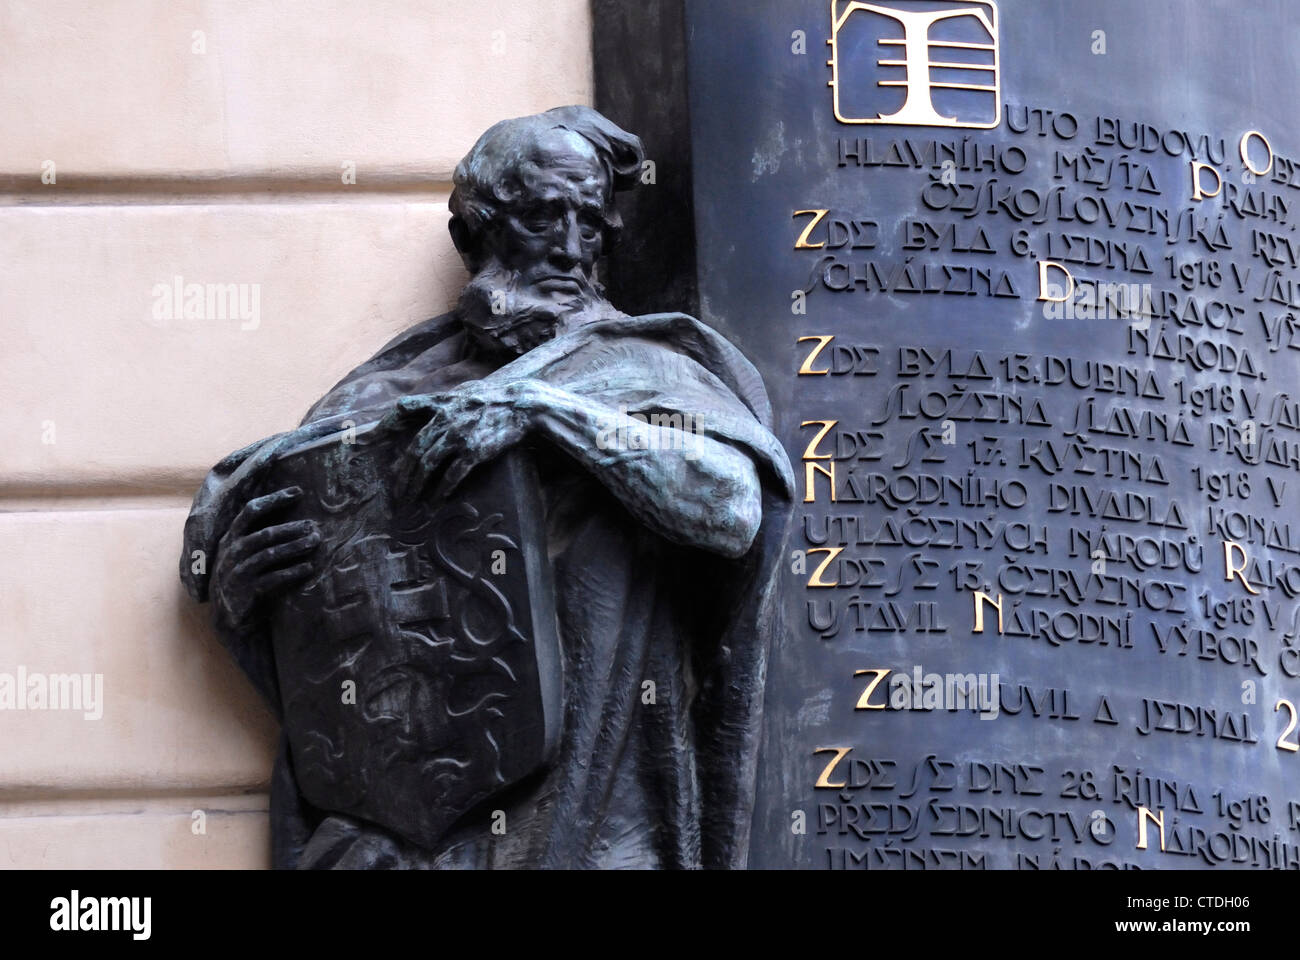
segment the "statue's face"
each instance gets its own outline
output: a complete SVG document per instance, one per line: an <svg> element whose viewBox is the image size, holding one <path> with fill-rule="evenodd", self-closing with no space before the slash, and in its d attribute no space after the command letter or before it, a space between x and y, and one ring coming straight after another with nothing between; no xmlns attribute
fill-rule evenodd
<svg viewBox="0 0 1300 960"><path fill-rule="evenodd" d="M461 297L460 313L471 340L484 352L505 359L525 353L571 326L599 318L609 307L597 287L593 273L603 250L608 176L588 140L569 131L553 129L540 136L527 158L521 161L512 175L515 196L484 235L484 261Z"/></svg>
<svg viewBox="0 0 1300 960"><path fill-rule="evenodd" d="M564 303L589 291L593 282L595 266L602 252L607 177L590 142L569 131L554 129L543 135L532 158L522 163L516 172L520 193L505 214L494 239L495 254L502 266L516 274L519 293Z"/></svg>

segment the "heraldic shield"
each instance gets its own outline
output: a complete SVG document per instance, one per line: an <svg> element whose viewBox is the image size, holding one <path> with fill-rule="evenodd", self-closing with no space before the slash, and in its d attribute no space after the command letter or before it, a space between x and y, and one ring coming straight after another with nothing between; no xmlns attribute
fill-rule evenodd
<svg viewBox="0 0 1300 960"><path fill-rule="evenodd" d="M553 754L560 734L562 675L552 582L536 471L526 452L516 450L474 471L449 498L434 502L428 493L399 502L393 495L393 466L413 434L380 432L371 425L283 452L272 468L268 490L295 485L304 491L294 518L316 520L322 539L315 576L279 599L270 615L273 643L293 770L302 795L317 808L369 820L425 848L432 848L455 821L480 802L541 768Z"/></svg>

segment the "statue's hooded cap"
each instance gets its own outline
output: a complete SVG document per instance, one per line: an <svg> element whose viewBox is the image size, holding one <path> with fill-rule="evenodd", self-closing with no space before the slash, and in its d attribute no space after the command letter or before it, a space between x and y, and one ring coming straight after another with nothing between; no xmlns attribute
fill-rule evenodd
<svg viewBox="0 0 1300 960"><path fill-rule="evenodd" d="M613 190L629 189L634 185L644 159L644 150L639 138L625 131L591 108L577 105L554 108L543 113L500 121L486 131L456 168L453 181L458 188L468 184L493 184L502 182L504 175L532 157L541 134L552 129L568 130L584 138L592 145L609 175Z"/></svg>

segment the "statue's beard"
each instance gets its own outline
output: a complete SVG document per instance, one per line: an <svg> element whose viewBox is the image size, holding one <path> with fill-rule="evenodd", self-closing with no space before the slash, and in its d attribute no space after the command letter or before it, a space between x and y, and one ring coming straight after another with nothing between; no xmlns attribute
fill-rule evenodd
<svg viewBox="0 0 1300 960"><path fill-rule="evenodd" d="M494 261L476 273L461 294L458 311L470 339L476 347L488 354L507 357L520 356L554 337L559 332L617 313L604 297L603 288L587 279L578 280L580 289L577 293L556 295L539 291L522 281L519 273Z"/></svg>

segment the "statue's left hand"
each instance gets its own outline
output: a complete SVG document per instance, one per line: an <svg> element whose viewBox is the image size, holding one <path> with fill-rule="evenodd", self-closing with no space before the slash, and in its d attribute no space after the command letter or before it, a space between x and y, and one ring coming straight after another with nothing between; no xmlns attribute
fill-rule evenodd
<svg viewBox="0 0 1300 960"><path fill-rule="evenodd" d="M396 492L399 497L419 496L431 482L437 480L432 492L435 499L450 494L475 467L490 461L521 442L531 430L537 392L531 380L500 382L479 379L441 393L402 397L380 425L380 429L409 429L417 423L424 423L397 466Z"/></svg>

